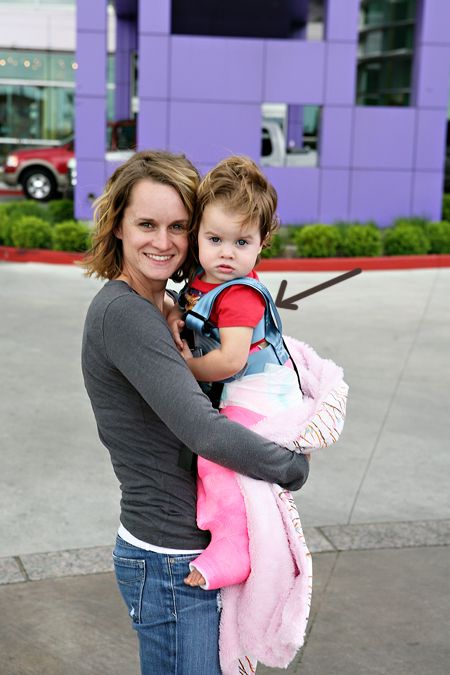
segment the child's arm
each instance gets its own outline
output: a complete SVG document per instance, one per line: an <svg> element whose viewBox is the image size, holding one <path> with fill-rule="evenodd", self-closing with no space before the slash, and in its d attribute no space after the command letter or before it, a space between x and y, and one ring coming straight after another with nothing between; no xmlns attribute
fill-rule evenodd
<svg viewBox="0 0 450 675"><path fill-rule="evenodd" d="M225 327L219 329L221 343L219 348L215 349L203 356L194 359L186 344L183 350L182 354L195 378L199 381L210 382L222 380L232 376L239 372L246 364L250 348L253 331L253 327Z"/></svg>
<svg viewBox="0 0 450 675"><path fill-rule="evenodd" d="M166 315L166 319L174 341L177 347L182 351L183 349L183 344L180 333L184 326L184 322L182 318L183 313L177 304L174 304L170 309Z"/></svg>

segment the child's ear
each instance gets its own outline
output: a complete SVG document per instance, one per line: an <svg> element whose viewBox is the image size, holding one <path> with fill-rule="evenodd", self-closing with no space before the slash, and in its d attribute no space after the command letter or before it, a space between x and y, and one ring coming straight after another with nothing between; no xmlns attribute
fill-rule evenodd
<svg viewBox="0 0 450 675"><path fill-rule="evenodd" d="M259 255L264 247L265 247L268 240L268 236L266 236L262 241L259 250Z"/></svg>

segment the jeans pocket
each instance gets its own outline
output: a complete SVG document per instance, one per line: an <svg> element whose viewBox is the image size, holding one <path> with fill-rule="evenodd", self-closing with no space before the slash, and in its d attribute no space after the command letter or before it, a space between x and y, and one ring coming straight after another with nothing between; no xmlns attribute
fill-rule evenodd
<svg viewBox="0 0 450 675"><path fill-rule="evenodd" d="M113 558L116 578L120 592L129 612L130 617L134 623L141 623L142 605L142 601L145 579L145 560L134 559L122 557L113 554Z"/></svg>
<svg viewBox="0 0 450 675"><path fill-rule="evenodd" d="M184 565L188 564L197 558L201 553L195 553L193 554L177 554L170 556L169 561L170 565L184 564Z"/></svg>

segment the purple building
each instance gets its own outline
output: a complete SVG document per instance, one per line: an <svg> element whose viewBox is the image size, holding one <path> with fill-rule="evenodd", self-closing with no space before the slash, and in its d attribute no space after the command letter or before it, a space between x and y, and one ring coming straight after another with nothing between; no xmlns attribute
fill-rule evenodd
<svg viewBox="0 0 450 675"><path fill-rule="evenodd" d="M331 222L339 220L373 220L384 227L400 216L421 216L439 220L441 209L450 67L450 5L448 0L385 0L386 7L408 5L414 12L413 20L397 22L393 13L391 25L373 13L384 3L371 0L288 0L267 4L267 12L255 27L251 11L256 0L222 2L177 0L116 0L116 58L115 119L132 118L133 92L137 90L137 149L162 148L186 154L203 173L228 154L245 153L261 163L278 191L282 223ZM107 90L106 83L107 33L107 0L78 0L76 116L76 146L77 166L76 211L79 218L91 218L91 200L101 193L104 182L118 163L105 159ZM242 12L242 22L225 24L223 9L228 6ZM314 30L319 24L311 14L323 5L323 33ZM216 4L223 8L206 16L204 12ZM401 28L405 44L395 44Z"/></svg>

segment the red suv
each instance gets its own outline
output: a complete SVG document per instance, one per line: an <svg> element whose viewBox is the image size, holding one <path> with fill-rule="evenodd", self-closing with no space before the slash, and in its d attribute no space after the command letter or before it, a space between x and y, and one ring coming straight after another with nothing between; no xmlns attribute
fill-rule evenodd
<svg viewBox="0 0 450 675"><path fill-rule="evenodd" d="M57 146L40 148L32 148L14 151L6 157L2 178L7 185L14 186L21 185L26 196L39 201L47 201L56 197L58 193L63 192L69 187L69 181L68 162L74 155L73 137ZM135 149L136 126L134 120L123 120L108 123L107 144L108 151Z"/></svg>
<svg viewBox="0 0 450 675"><path fill-rule="evenodd" d="M68 185L68 172L67 163L74 155L72 139L60 146L17 150L9 154L6 158L3 170L3 180L7 185L14 186L21 185L26 196L35 200L44 201L54 198L58 192L63 191Z"/></svg>

